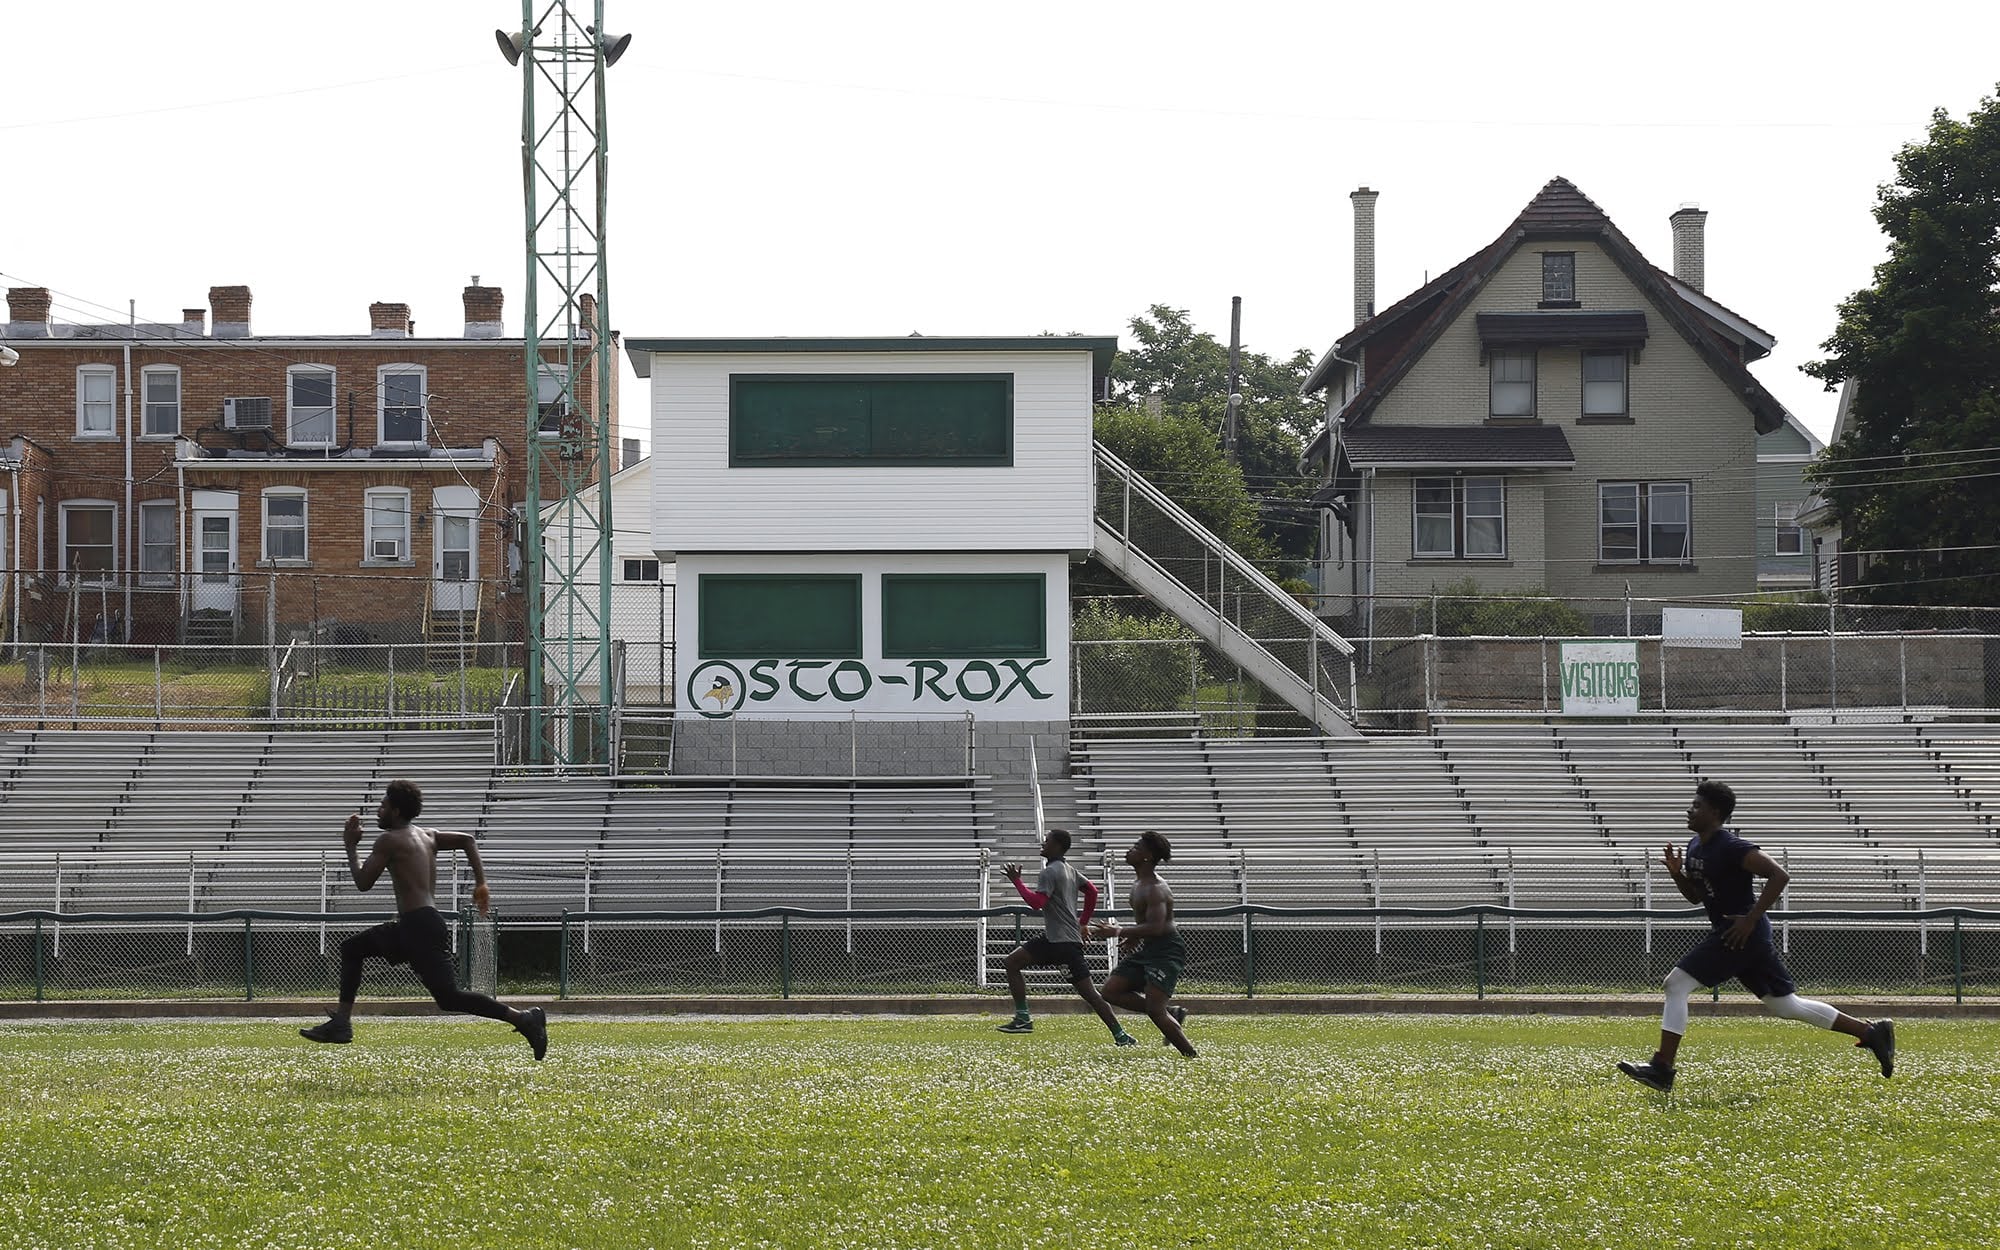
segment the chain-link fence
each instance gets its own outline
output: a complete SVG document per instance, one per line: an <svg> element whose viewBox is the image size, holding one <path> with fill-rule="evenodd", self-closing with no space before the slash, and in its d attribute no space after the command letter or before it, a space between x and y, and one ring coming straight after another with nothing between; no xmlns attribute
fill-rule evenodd
<svg viewBox="0 0 2000 1250"><path fill-rule="evenodd" d="M696 994L780 998L857 993L886 997L1001 992L1006 951L1040 929L1026 908L830 910L775 907L749 911L577 912L551 922L494 925L498 991L576 997ZM1443 909L1290 908L1237 905L1185 910L1178 920L1189 958L1178 992L1242 996L1448 994L1481 997L1515 994L1647 994L1708 929L1698 911L1550 910L1481 905ZM248 911L213 914L0 913L0 999L51 1002L155 998L292 998L329 996L336 981L339 941L372 919L342 915ZM1964 1001L2000 995L2000 910L1941 908L1923 912L1805 911L1772 914L1776 941L1800 982L1815 994L1894 994ZM423 997L408 970L370 962L362 991L368 996ZM468 913L453 932L462 981L477 977L477 924ZM1095 975L1104 975L1120 955L1109 942L1086 942ZM1040 991L1067 992L1058 974L1032 978Z"/></svg>
<svg viewBox="0 0 2000 1250"><path fill-rule="evenodd" d="M1421 729L1433 714L1477 712L1561 714L1565 705L1563 645L1580 640L1630 641L1636 661L1636 715L1748 713L1859 720L2000 709L2000 610L1769 601L1568 600L1522 596L1435 596L1383 600L1375 621L1405 629L1356 638L1358 722L1365 728ZM1213 734L1300 733L1311 726L1231 657L1173 622L1141 595L1079 599L1079 620L1089 624L1072 643L1072 714L1092 725L1157 725L1178 719ZM1660 635L1667 608L1734 608L1742 611L1742 633L1728 638L1694 640Z"/></svg>

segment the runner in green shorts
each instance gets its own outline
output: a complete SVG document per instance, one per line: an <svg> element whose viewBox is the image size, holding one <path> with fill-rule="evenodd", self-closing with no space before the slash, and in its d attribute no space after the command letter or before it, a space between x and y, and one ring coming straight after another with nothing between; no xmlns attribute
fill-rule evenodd
<svg viewBox="0 0 2000 1250"><path fill-rule="evenodd" d="M1171 845L1165 836L1150 830L1142 834L1124 856L1137 878L1132 897L1135 923L1129 927L1102 919L1091 926L1093 934L1117 939L1127 956L1116 966L1102 988L1102 998L1113 1005L1146 1014L1160 1030L1166 1041L1187 1057L1197 1057L1197 1052L1187 1039L1182 1026L1187 1012L1169 1001L1186 963L1186 948L1174 926L1172 890L1157 874L1156 866L1171 859Z"/></svg>

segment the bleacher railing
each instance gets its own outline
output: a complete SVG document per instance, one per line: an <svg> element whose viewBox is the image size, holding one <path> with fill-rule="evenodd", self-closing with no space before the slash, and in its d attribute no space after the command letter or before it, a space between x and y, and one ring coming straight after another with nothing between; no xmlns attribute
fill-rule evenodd
<svg viewBox="0 0 2000 1250"><path fill-rule="evenodd" d="M1532 909L1482 904L1448 908L1281 907L1239 904L1181 910L1177 921L1190 955L1179 993L1242 996L1448 994L1482 999L1510 995L1646 995L1708 927L1698 910ZM578 998L701 994L768 998L966 994L990 987L994 954L1036 933L1039 919L1022 907L831 909L774 906L751 909L588 911L524 925L497 918L499 992ZM0 914L0 1000L47 1002L155 998L324 998L332 990L339 938L381 917L242 909L218 913L17 911ZM1825 997L1891 994L1963 1003L2000 997L2000 910L1951 907L1911 913L1823 910L1778 913L1789 963L1803 985ZM363 986L366 996L422 997L408 970L374 964ZM1108 943L1091 942L1099 971L1114 957Z"/></svg>

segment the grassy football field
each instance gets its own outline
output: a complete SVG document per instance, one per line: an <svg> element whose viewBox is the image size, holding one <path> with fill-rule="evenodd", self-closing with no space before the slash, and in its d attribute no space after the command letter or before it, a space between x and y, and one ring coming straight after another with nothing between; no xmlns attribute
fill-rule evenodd
<svg viewBox="0 0 2000 1250"><path fill-rule="evenodd" d="M2000 1023L1906 1020L1894 1081L1839 1036L1792 1023L1695 1019L1674 1096L1655 1095L1614 1073L1612 1062L1650 1053L1654 1020L1314 1017L1193 1019L1201 1060L1181 1061L1139 1020L1140 1048L1114 1050L1092 1019L1044 1016L1028 1038L994 1033L995 1018L553 1020L550 1058L537 1066L518 1036L488 1021L359 1018L356 1045L322 1048L295 1037L296 1022L0 1024L0 1244L11 1248L464 1247L1617 1247L1976 1247L2000 1242Z"/></svg>

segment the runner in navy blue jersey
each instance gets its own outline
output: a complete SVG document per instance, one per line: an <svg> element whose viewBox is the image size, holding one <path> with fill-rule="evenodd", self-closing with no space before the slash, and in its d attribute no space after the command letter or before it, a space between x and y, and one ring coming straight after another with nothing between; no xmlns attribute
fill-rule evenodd
<svg viewBox="0 0 2000 1250"><path fill-rule="evenodd" d="M1735 978L1760 999L1767 1014L1799 1020L1851 1035L1878 1060L1884 1078L1893 1075L1895 1048L1893 1023L1887 1019L1869 1023L1842 1013L1825 1003L1798 996L1793 979L1774 946L1768 911L1776 904L1789 880L1788 873L1755 844L1742 838L1726 825L1737 803L1732 789L1719 781L1702 780L1687 811L1687 827L1693 834L1684 853L1671 843L1663 851L1663 862L1682 896L1705 907L1712 929L1668 975L1659 1050L1645 1063L1620 1062L1617 1069L1640 1083L1665 1092L1673 1087L1677 1051L1689 1019L1688 1000L1693 991ZM1760 895L1754 888L1755 878L1766 879Z"/></svg>

